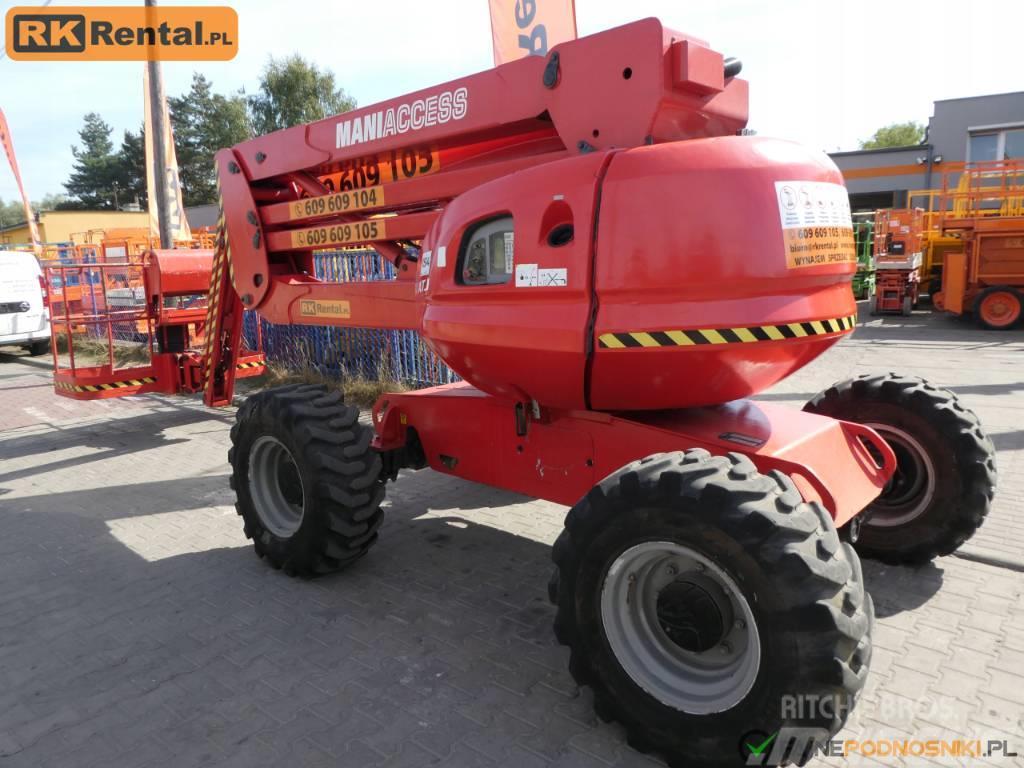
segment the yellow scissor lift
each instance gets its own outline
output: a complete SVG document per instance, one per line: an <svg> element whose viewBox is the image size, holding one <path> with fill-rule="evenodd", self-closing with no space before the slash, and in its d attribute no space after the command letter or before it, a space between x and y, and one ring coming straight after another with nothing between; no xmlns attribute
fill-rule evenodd
<svg viewBox="0 0 1024 768"><path fill-rule="evenodd" d="M962 244L959 237L942 230L939 205L943 199L943 191L939 189L912 191L908 192L908 206L923 210L921 239L922 251L921 275L930 299L942 290L942 270L946 253L962 250Z"/></svg>

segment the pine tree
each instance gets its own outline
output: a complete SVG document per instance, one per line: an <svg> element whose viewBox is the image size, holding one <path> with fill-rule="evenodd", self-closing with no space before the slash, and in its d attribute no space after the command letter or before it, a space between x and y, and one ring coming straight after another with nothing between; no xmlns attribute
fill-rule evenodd
<svg viewBox="0 0 1024 768"><path fill-rule="evenodd" d="M245 104L241 96L226 96L214 93L210 81L196 72L189 92L177 98L171 96L168 100L185 206L216 203L216 174L214 155L220 149L232 146L250 137Z"/></svg>
<svg viewBox="0 0 1024 768"><path fill-rule="evenodd" d="M145 159L145 148L144 125L137 134L125 129L120 151L117 157L117 170L116 177L119 190L119 201L122 207L128 204L137 202L144 211L147 207L147 183Z"/></svg>
<svg viewBox="0 0 1024 768"><path fill-rule="evenodd" d="M119 160L113 153L113 145L110 138L113 129L96 113L87 113L84 118L83 128L79 131L82 147L72 146L72 152L75 159L74 169L64 186L72 199L69 203L75 207L86 209L115 209L115 197L119 204L122 191L117 188Z"/></svg>

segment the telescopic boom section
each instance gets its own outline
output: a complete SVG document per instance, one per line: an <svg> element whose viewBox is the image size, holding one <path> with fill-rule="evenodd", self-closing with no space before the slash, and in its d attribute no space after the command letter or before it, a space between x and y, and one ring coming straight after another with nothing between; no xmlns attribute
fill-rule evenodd
<svg viewBox="0 0 1024 768"><path fill-rule="evenodd" d="M448 202L465 191L513 172L576 154L694 138L734 135L747 123L748 83L736 77L739 64L710 49L704 41L665 29L657 19L647 19L555 47L545 58L530 57L461 79L327 119L250 140L217 154L230 280L213 290L234 291L241 305L276 323L419 329L421 312L415 296L416 247ZM376 282L326 282L314 278L313 251L369 245L396 266L398 280ZM223 354L230 358L240 316L233 296L222 295L216 305L234 317L217 321ZM216 362L230 372L230 359Z"/></svg>

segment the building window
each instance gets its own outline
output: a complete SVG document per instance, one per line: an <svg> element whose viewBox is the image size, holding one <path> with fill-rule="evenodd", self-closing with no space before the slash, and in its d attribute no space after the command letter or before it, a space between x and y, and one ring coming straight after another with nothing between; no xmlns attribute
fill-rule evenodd
<svg viewBox="0 0 1024 768"><path fill-rule="evenodd" d="M991 133L993 134L978 134L970 136L968 157L971 162L993 161L997 160L998 144L999 134Z"/></svg>
<svg viewBox="0 0 1024 768"><path fill-rule="evenodd" d="M468 285L502 284L510 281L513 268L513 250L514 246L513 221L511 216L504 216L480 224L467 233L463 241L463 251L461 263L461 283Z"/></svg>
<svg viewBox="0 0 1024 768"><path fill-rule="evenodd" d="M1004 133L1004 151L1003 155L1004 159L1024 158L1024 128L1009 130Z"/></svg>
<svg viewBox="0 0 1024 768"><path fill-rule="evenodd" d="M997 131L970 134L968 144L968 161L975 162L1020 159L1024 159L1024 127Z"/></svg>

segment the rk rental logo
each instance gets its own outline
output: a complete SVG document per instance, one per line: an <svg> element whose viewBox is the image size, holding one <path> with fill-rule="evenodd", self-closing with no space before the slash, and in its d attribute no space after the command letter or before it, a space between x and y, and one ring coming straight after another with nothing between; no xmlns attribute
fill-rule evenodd
<svg viewBox="0 0 1024 768"><path fill-rule="evenodd" d="M234 58L238 49L238 18L234 8L218 6L194 6L138 7L108 6L26 7L13 7L6 13L5 44L7 54L12 60L31 61L122 61L145 60L184 61L224 61Z"/></svg>

